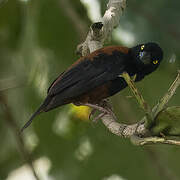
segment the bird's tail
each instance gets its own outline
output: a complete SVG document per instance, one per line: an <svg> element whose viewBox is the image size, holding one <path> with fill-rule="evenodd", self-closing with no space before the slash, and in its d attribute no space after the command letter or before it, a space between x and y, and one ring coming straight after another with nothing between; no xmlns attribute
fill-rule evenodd
<svg viewBox="0 0 180 180"><path fill-rule="evenodd" d="M42 112L44 111L44 110L51 100L51 97L47 97L42 104L38 109L31 117L21 129L20 132L21 134L24 130L25 129L31 124L33 119Z"/></svg>

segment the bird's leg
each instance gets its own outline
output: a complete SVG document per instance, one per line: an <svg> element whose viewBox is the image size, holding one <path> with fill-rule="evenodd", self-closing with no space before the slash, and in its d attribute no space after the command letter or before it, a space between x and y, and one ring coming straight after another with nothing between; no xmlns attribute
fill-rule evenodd
<svg viewBox="0 0 180 180"><path fill-rule="evenodd" d="M101 112L105 113L109 113L109 111L105 108L98 104L84 103L81 104L81 105L90 107Z"/></svg>
<svg viewBox="0 0 180 180"><path fill-rule="evenodd" d="M103 108L101 104L97 104L85 103L77 102L73 102L74 105L79 106L87 106L91 108L92 108L92 110L90 114L89 113L89 118L90 120L91 116L95 114L96 110L97 110L103 113L104 114L109 113L109 111L107 109Z"/></svg>
<svg viewBox="0 0 180 180"><path fill-rule="evenodd" d="M92 116L96 113L96 109L92 109L89 115L89 120L90 120Z"/></svg>
<svg viewBox="0 0 180 180"><path fill-rule="evenodd" d="M104 99L104 100L100 102L100 105L104 108L108 110L108 115L109 113L112 117L113 115L113 118L116 120L117 119L113 111L113 109L109 102L109 99Z"/></svg>
<svg viewBox="0 0 180 180"><path fill-rule="evenodd" d="M107 113L100 113L99 115L95 117L92 121L94 122L92 123L95 123Z"/></svg>
<svg viewBox="0 0 180 180"><path fill-rule="evenodd" d="M98 122L96 121L105 115L107 113L103 112L101 113L92 120L94 122ZM89 115L89 120L90 120L92 116L96 113L97 109L93 108Z"/></svg>
<svg viewBox="0 0 180 180"><path fill-rule="evenodd" d="M109 99L105 99L103 100L98 104L102 107L103 107L109 111L112 111L112 107L109 103Z"/></svg>
<svg viewBox="0 0 180 180"><path fill-rule="evenodd" d="M89 120L91 117L91 116L95 114L96 110L100 111L101 112L98 116L94 118L93 122L95 122L99 119L103 117L104 115L108 114L112 116L113 116L114 119L116 119L116 117L112 110L112 106L108 103L108 100L103 100L97 104L85 103L78 102L77 104L77 102L73 104L80 106L87 106L92 108L92 110L89 116Z"/></svg>
<svg viewBox="0 0 180 180"><path fill-rule="evenodd" d="M108 113L110 113L110 111L109 110L113 108L109 105L111 104L108 104L108 101L110 100L106 99L104 100L103 100L98 104L97 105L102 108L103 108L109 112L102 112L98 115L95 117L94 118L92 121L94 122L98 122L96 121L98 120ZM97 109L92 109L91 114L90 112L90 117L95 114L95 113Z"/></svg>
<svg viewBox="0 0 180 180"><path fill-rule="evenodd" d="M117 119L114 113L113 112L112 106L109 104L109 99L105 99L103 100L96 105L94 106L98 107L98 109L94 108L93 109L91 114L90 114L91 116L90 117L97 111L95 110L99 110L101 112L103 113L101 113L96 117L95 118L94 120L93 118L93 122L95 122L99 119L103 117L104 115L109 114L116 120Z"/></svg>
<svg viewBox="0 0 180 180"><path fill-rule="evenodd" d="M97 110L101 112L98 116L94 117L94 119L92 120L94 123L98 121L97 120L103 117L104 115L109 113L109 111L105 108L100 105L102 104L95 104L85 103L87 104L83 104L88 106L92 108L93 108L89 116L89 120L93 114L94 115Z"/></svg>

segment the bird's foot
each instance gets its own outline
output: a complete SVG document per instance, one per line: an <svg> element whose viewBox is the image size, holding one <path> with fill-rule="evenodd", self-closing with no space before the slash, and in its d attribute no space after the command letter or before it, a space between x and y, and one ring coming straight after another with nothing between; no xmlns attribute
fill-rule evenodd
<svg viewBox="0 0 180 180"><path fill-rule="evenodd" d="M100 102L100 106L101 106L107 110L109 112L106 114L110 114L115 120L117 119L113 111L113 109L110 103L109 104L109 99L106 99Z"/></svg>
<svg viewBox="0 0 180 180"><path fill-rule="evenodd" d="M99 107L100 106L108 110L109 111L113 111L113 109L109 102L109 99L105 99L103 100L99 103Z"/></svg>
<svg viewBox="0 0 180 180"><path fill-rule="evenodd" d="M96 109L92 109L89 115L89 120L90 120L92 116L96 113Z"/></svg>
<svg viewBox="0 0 180 180"><path fill-rule="evenodd" d="M108 114L112 116L113 116L114 119L116 119L115 113L114 115L111 105L108 103L108 100L105 100L101 101L101 102L97 104L85 103L78 103L78 105L82 105L87 106L92 108L92 110L90 114L89 115L89 119L95 114L97 110L101 112L100 114L96 116L93 120L93 122L98 122L96 121L104 116L104 115Z"/></svg>
<svg viewBox="0 0 180 180"><path fill-rule="evenodd" d="M97 121L103 117L103 116L107 114L105 113L101 113L95 117L94 118L92 121L93 123L97 123Z"/></svg>
<svg viewBox="0 0 180 180"><path fill-rule="evenodd" d="M103 113L109 113L109 110L99 104L83 103L85 104L80 104L82 105L90 107L95 111L92 112L92 116L94 114L96 110L97 110Z"/></svg>

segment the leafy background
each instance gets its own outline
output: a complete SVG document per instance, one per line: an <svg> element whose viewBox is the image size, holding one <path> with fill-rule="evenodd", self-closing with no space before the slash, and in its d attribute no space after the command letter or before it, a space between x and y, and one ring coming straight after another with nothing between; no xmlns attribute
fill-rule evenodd
<svg viewBox="0 0 180 180"><path fill-rule="evenodd" d="M103 14L106 8L107 0L94 0L87 4L88 0L5 0L0 0L0 96L5 99L11 117L19 129L25 123L42 101L46 95L47 88L55 78L61 72L79 58L75 53L76 47L85 37L89 27L93 21L98 21L99 16ZM74 180L119 180L124 179L128 180L145 179L150 180L154 179L158 180L163 179L180 179L180 173L179 168L180 164L179 147L164 145L158 145L142 147L133 146L128 139L122 139L112 134L104 127L100 121L96 125L87 120L88 108L77 108L71 105L66 105L50 112L43 114L36 118L31 126L24 133L24 141L27 148L31 153L35 167L40 179L47 180L51 179ZM164 94L175 77L180 65L180 52L179 48L180 34L180 28L179 13L180 1L176 0L172 1L166 0L132 0L127 2L127 8L121 18L120 26L113 32L112 40L105 45L112 44L116 44L130 47L139 43L151 41L155 41L159 43L164 51L164 60L160 68L154 73L139 83L137 85L145 98L151 106L157 103L158 99ZM8 122L6 107L1 100L0 111L0 180L33 179L32 173L22 155L19 151L19 147L17 139L13 130L15 126ZM113 106L120 122L132 123L138 121L143 116L143 112L139 108L135 100L125 97L131 93L128 88L120 93L111 98ZM169 105L179 105L180 94L179 89ZM92 8L95 1L96 5Z"/></svg>

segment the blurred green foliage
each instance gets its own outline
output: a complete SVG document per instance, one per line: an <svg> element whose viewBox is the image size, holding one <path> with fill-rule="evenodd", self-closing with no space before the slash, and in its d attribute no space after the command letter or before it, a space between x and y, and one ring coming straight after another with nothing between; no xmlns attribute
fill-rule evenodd
<svg viewBox="0 0 180 180"><path fill-rule="evenodd" d="M9 106L14 118L20 127L27 121L31 114L39 105L46 95L46 91L51 82L64 70L78 58L75 54L76 47L85 37L87 30L91 23L87 16L87 12L85 8L79 0L68 0L73 9L85 24L85 31L83 35L79 33L78 22L72 23L72 20L68 13L68 8L59 0L10 0L0 4L0 93L3 91L7 98ZM128 139L124 139L117 137L109 132L100 122L92 126L90 122L79 119L73 114L71 105L67 105L50 112L43 114L36 118L30 128L25 131L24 136L25 141L31 152L34 159L38 159L42 157L47 157L51 163L51 167L49 173L54 179L71 180L102 180L106 177L116 174L130 180L143 179L150 180L154 179L158 180L168 178L159 170L159 166L165 166L180 180L180 173L179 168L180 164L179 157L180 150L177 147L161 145L144 148L133 146ZM127 8L124 14L121 18L120 28L132 34L134 38L133 46L134 44L151 41L156 41L164 48L164 61L158 70L137 85L145 98L151 105L155 105L160 97L164 94L175 77L180 65L180 52L179 48L180 30L179 11L180 1L176 0L172 1L166 0L153 1L143 0L132 0L127 2ZM22 159L18 151L17 143L12 130L7 124L2 105L0 107L0 139L1 143L0 154L0 180L6 179L11 171L21 166L25 163ZM127 88L111 99L116 113L121 122L131 123L140 120L143 114L135 100L126 98L130 92ZM176 96L170 103L170 105L179 105L180 94L178 89ZM99 0L101 5L102 15L105 10L107 1ZM111 44L118 44L123 45L126 43L113 38ZM147 149L150 148L157 154L158 159L154 158L151 153Z"/></svg>
<svg viewBox="0 0 180 180"><path fill-rule="evenodd" d="M166 108L158 114L152 127L151 128L152 133L155 135L160 135L160 133L163 133L165 137L166 136L179 136L180 134L180 106L172 106L167 108Z"/></svg>

